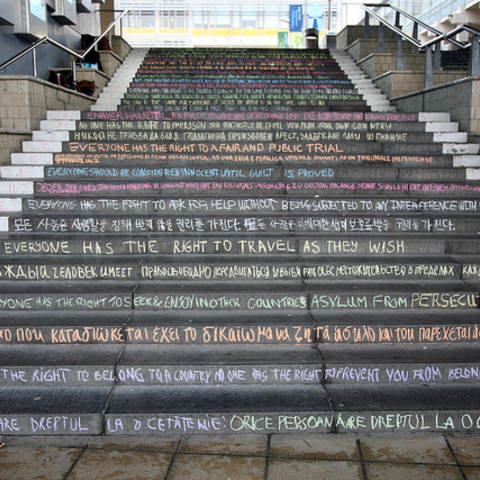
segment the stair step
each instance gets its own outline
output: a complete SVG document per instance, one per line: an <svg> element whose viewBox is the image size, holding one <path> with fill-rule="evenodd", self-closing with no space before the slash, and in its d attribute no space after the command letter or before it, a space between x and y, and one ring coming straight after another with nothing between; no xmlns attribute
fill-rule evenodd
<svg viewBox="0 0 480 480"><path fill-rule="evenodd" d="M53 153L11 153L11 161L12 165L53 165Z"/></svg>
<svg viewBox="0 0 480 480"><path fill-rule="evenodd" d="M434 123L443 122L450 122L450 117L451 117L449 112L419 112L418 116L418 120L421 122L429 122L427 123L436 122Z"/></svg>
<svg viewBox="0 0 480 480"><path fill-rule="evenodd" d="M76 129L76 120L70 119L52 119L48 120L40 120L40 129L43 131L61 131L63 130L68 131L72 131Z"/></svg>
<svg viewBox="0 0 480 480"><path fill-rule="evenodd" d="M161 255L182 255L186 259L201 255L219 255L223 258L226 254L237 255L245 255L249 258L266 258L270 255L300 255L310 258L319 255L395 255L461 253L480 253L480 241L470 240L434 238L425 239L406 237L402 238L387 236L375 240L358 237L347 240L341 237L332 235L327 238L291 237L280 237L264 238L241 236L228 240L206 235L196 240L186 239L181 236L171 236L159 239L150 238L146 240L142 235L121 239L117 235L112 236L96 234L80 240L77 236L65 236L61 239L50 236L24 236L18 239L7 236L0 237L0 253L6 257L21 257L31 255L67 257L78 255L90 255L96 258L103 255L140 256L148 254Z"/></svg>
<svg viewBox="0 0 480 480"><path fill-rule="evenodd" d="M78 109L78 111L68 110L50 110L48 111L47 112L47 120L80 120L81 116L81 113Z"/></svg>
<svg viewBox="0 0 480 480"><path fill-rule="evenodd" d="M454 144L444 143L443 153L447 154L451 154L455 156L464 155L475 155L479 153L480 149L480 144Z"/></svg>
<svg viewBox="0 0 480 480"><path fill-rule="evenodd" d="M62 143L59 141L23 141L22 144L23 151L26 153L36 152L40 153L61 152L62 150Z"/></svg>
<svg viewBox="0 0 480 480"><path fill-rule="evenodd" d="M465 154L467 155L454 155L453 163L455 167L476 167L480 166L480 155L471 155Z"/></svg>
<svg viewBox="0 0 480 480"><path fill-rule="evenodd" d="M34 131L31 139L35 142L42 142L69 141L70 139L69 132L65 130L55 131L48 131L43 130L39 131Z"/></svg>
<svg viewBox="0 0 480 480"><path fill-rule="evenodd" d="M0 435L138 435L298 433L473 433L479 421L480 253L478 147L445 112L399 113L348 56L321 50L155 49L131 53L90 112L51 112L9 165L0 168Z"/></svg>
<svg viewBox="0 0 480 480"><path fill-rule="evenodd" d="M225 258L219 266L217 257L205 257L198 259L201 263L191 263L194 259L189 260L135 261L116 257L107 260L100 266L94 261L59 258L57 256L30 262L4 258L0 270L0 281L56 281L60 280L91 281L113 280L172 281L257 281L274 280L279 281L300 280L381 280L448 280L468 278L466 272L474 272L473 279L479 279L478 266L480 262L463 265L451 259L440 257L431 257L420 260L404 256L385 259L364 257L346 258L338 257L330 259L320 257L303 259L300 263L297 259L284 256L266 258L261 262L243 258Z"/></svg>
<svg viewBox="0 0 480 480"><path fill-rule="evenodd" d="M28 178L32 179L35 178L44 179L44 171L43 167L39 166L2 166L0 169L0 178L5 179L15 179Z"/></svg>

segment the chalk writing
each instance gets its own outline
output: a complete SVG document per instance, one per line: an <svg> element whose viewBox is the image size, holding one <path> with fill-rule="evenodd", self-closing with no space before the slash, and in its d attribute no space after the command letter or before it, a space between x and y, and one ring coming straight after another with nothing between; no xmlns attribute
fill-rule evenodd
<svg viewBox="0 0 480 480"><path fill-rule="evenodd" d="M189 281L200 280L256 280L335 279L455 279L460 279L460 266L451 264L379 264L362 262L361 264L346 263L298 264L274 265L225 263L213 266L201 263L195 264L150 264L140 266L136 264L105 265L81 264L76 265L16 264L5 264L0 267L0 280L91 280L95 279L114 280L138 279L157 280L185 280Z"/></svg>
<svg viewBox="0 0 480 480"><path fill-rule="evenodd" d="M478 411L443 411L439 412L421 411L406 411L398 412L394 410L385 412L369 412L355 413L351 412L333 413L328 412L320 413L303 412L286 414L256 413L213 415L145 415L133 414L120 416L116 415L107 415L107 434L147 434L160 435L165 434L250 433L298 433L359 432L477 432L480 427L480 415Z"/></svg>
<svg viewBox="0 0 480 480"><path fill-rule="evenodd" d="M339 155L331 153L325 154L292 154L283 152L255 154L251 155L246 153L238 154L215 154L209 155L202 153L147 153L139 152L131 153L103 152L94 154L84 153L55 154L55 163L60 165L83 164L88 165L115 162L140 162L157 165L159 161L178 162L213 163L211 162L233 163L278 164L294 162L312 163L320 161L324 164L331 165L349 165L357 163L361 165L384 165L393 164L397 165L422 164L428 166L439 165L437 166L447 165L448 157L411 155L369 154L362 154L350 153L346 155Z"/></svg>
<svg viewBox="0 0 480 480"><path fill-rule="evenodd" d="M50 216L41 218L31 217L9 218L11 230L15 232L49 232L58 233L73 232L92 233L125 232L140 233L145 232L168 233L214 233L288 232L349 233L373 233L377 234L391 232L442 233L475 233L480 227L477 219L428 218L417 217L413 218L391 217L380 218L363 216L359 217L352 216L339 218L331 217L303 217L299 216L294 218L266 217L256 215L247 217L228 216L216 217L212 216L192 217L188 216L176 217L159 216L151 217L70 217Z"/></svg>
<svg viewBox="0 0 480 480"><path fill-rule="evenodd" d="M110 366L98 367L87 365L62 367L48 366L34 366L0 367L0 385L7 386L33 385L50 386L83 386L87 385L102 386L117 383L121 385L192 385L311 384L329 383L350 384L423 384L480 382L480 367L476 365L462 364L408 364L391 366L385 365L339 364L325 368L321 365L272 364L263 364L253 365L246 364L242 365L205 366L201 365L184 365L118 366L115 370Z"/></svg>
<svg viewBox="0 0 480 480"><path fill-rule="evenodd" d="M418 253L420 247L424 253L445 253L445 242L441 240L429 240L423 243L416 240L370 240L306 239L302 238L292 239L279 238L251 239L241 238L223 239L203 237L200 239L152 239L146 240L141 238L122 241L88 240L10 240L0 242L0 253L10 256L38 254L47 255L103 255L108 256L122 254L178 254L187 255L210 254L238 254L259 255L263 256L271 254L305 254L311 256L324 254L361 254L366 253L380 255Z"/></svg>
<svg viewBox="0 0 480 480"><path fill-rule="evenodd" d="M341 325L326 325L314 327L306 325L282 326L261 325L251 326L235 326L213 325L180 327L163 325L131 327L83 327L79 326L65 327L0 327L0 344L100 344L139 343L173 345L190 344L206 345L211 344L235 344L240 345L269 344L290 344L299 345L326 344L405 344L478 343L480 339L480 325L423 325L417 326ZM462 375L460 371L450 375ZM142 302L148 299L143 297Z"/></svg>
<svg viewBox="0 0 480 480"><path fill-rule="evenodd" d="M101 112L93 111L83 112L82 114L85 119L99 121L119 121L123 120L127 121L140 120L164 120L168 121L177 120L211 120L215 121L276 120L329 121L358 121L393 122L417 122L417 114L389 113L349 112L341 112L331 111L327 112L315 111L303 111L291 113L255 111L229 113L231 112L175 112L145 111L131 112L118 110Z"/></svg>
<svg viewBox="0 0 480 480"><path fill-rule="evenodd" d="M400 212L404 213L417 212L423 213L434 212L448 212L477 213L480 209L479 200L445 200L431 199L427 200L375 198L355 199L308 198L295 198L283 199L271 197L251 198L223 198L219 197L211 198L192 198L178 197L161 199L133 199L129 198L101 199L94 198L82 200L70 199L25 199L23 203L25 211L61 211L72 212L76 211L147 212L165 212L169 213L180 212L189 213L214 211L219 212L241 212L245 211L262 212L327 212L339 213L362 212Z"/></svg>
<svg viewBox="0 0 480 480"><path fill-rule="evenodd" d="M292 412L288 414L263 413L211 414L141 414L105 415L106 435L134 435L145 434L149 435L247 433L330 433L334 431L342 433L381 433L398 432L477 433L480 428L480 414L477 410L463 411L448 410L435 412L429 411L393 411L364 412L360 413L352 412L333 413L329 412ZM103 415L3 415L0 419L0 433L9 435L102 434Z"/></svg>

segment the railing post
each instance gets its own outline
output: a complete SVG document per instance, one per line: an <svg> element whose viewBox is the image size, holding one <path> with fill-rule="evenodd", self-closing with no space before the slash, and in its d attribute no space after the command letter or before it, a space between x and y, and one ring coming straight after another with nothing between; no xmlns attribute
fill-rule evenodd
<svg viewBox="0 0 480 480"><path fill-rule="evenodd" d="M378 36L378 52L381 53L385 53L385 41L384 26L382 22L379 23Z"/></svg>
<svg viewBox="0 0 480 480"><path fill-rule="evenodd" d="M441 61L441 42L437 42L435 45L434 55L433 60L433 70L436 71L442 70Z"/></svg>
<svg viewBox="0 0 480 480"><path fill-rule="evenodd" d="M432 46L430 45L426 47L425 54L425 71L424 88L430 88L434 86L433 77L433 61Z"/></svg>
<svg viewBox="0 0 480 480"><path fill-rule="evenodd" d="M401 28L400 23L400 12L397 11L395 17L395 25L397 28Z"/></svg>
<svg viewBox="0 0 480 480"><path fill-rule="evenodd" d="M480 61L479 34L472 34L472 41L470 50L469 69L469 76L480 76Z"/></svg>
<svg viewBox="0 0 480 480"><path fill-rule="evenodd" d="M403 71L404 69L403 43L403 41L402 37L398 34L396 34L397 45L396 46L396 70L399 71ZM400 20L400 14L397 10L395 17L395 26L399 29L401 29Z"/></svg>
<svg viewBox="0 0 480 480"><path fill-rule="evenodd" d="M36 53L36 49L34 49L32 50L33 66L33 76L36 77L37 77L37 64Z"/></svg>
<svg viewBox="0 0 480 480"><path fill-rule="evenodd" d="M418 23L416 22L414 22L412 35L415 40L418 40ZM412 42L410 50L411 55L412 54L417 54L418 52L418 47L414 44Z"/></svg>
<svg viewBox="0 0 480 480"><path fill-rule="evenodd" d="M397 38L396 59L396 70L399 71L403 71L404 69L404 59L403 44L403 40L401 36L397 34Z"/></svg>
<svg viewBox="0 0 480 480"><path fill-rule="evenodd" d="M364 25L364 37L365 39L369 39L370 37L370 24L369 20L370 16L368 12L365 12Z"/></svg>

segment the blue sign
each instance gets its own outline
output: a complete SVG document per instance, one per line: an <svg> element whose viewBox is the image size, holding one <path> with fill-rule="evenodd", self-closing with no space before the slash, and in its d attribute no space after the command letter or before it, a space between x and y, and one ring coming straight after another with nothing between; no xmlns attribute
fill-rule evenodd
<svg viewBox="0 0 480 480"><path fill-rule="evenodd" d="M290 5L290 32L302 32L303 26L303 10L302 5Z"/></svg>

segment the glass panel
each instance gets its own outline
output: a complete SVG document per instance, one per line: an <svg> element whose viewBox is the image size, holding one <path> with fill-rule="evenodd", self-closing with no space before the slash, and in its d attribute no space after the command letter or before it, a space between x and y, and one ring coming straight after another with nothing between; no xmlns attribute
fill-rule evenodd
<svg viewBox="0 0 480 480"><path fill-rule="evenodd" d="M186 19L185 12L176 12L176 28L185 28L186 26Z"/></svg>
<svg viewBox="0 0 480 480"><path fill-rule="evenodd" d="M196 28L203 28L203 11L201 10L196 9L194 10L193 11L193 27Z"/></svg>
<svg viewBox="0 0 480 480"><path fill-rule="evenodd" d="M257 16L256 11L251 10L253 9L250 9L242 11L242 28L256 28L257 22Z"/></svg>
<svg viewBox="0 0 480 480"><path fill-rule="evenodd" d="M265 13L265 28L276 29L280 28L279 23L279 15L278 11L276 12L271 12L271 11Z"/></svg>
<svg viewBox="0 0 480 480"><path fill-rule="evenodd" d="M231 26L231 10L229 9L222 9L224 8L217 10L217 28L230 28Z"/></svg>
<svg viewBox="0 0 480 480"><path fill-rule="evenodd" d="M141 14L141 22L142 28L155 28L155 12L153 11L142 11Z"/></svg>

